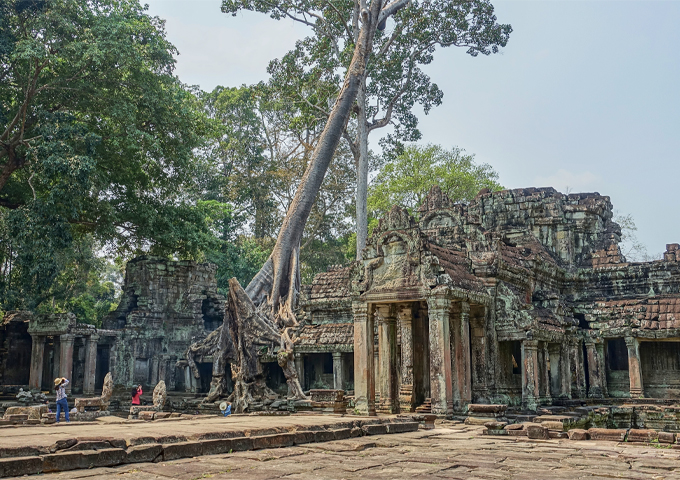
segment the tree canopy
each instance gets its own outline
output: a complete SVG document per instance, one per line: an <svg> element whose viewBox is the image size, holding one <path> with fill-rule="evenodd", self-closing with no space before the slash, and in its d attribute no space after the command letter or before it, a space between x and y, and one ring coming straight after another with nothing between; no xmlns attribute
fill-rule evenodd
<svg viewBox="0 0 680 480"><path fill-rule="evenodd" d="M193 162L193 152L214 130L195 95L173 75L175 49L166 39L162 20L149 16L136 0L39 0L33 1L9 0L2 3L3 13L0 25L0 221L4 226L0 244L0 290L5 308L31 308L45 300L50 285L68 263L65 254L88 235L101 247L117 253L150 252L164 254L197 255L215 239L209 223L223 207L217 202L198 202L193 194L199 163Z"/></svg>
<svg viewBox="0 0 680 480"><path fill-rule="evenodd" d="M494 192L503 188L498 182L498 175L489 164L475 164L474 156L457 147L447 150L437 145L409 145L402 153L392 160L387 162L375 179L370 189L368 202L369 210L374 217L380 217L394 205L399 205L413 212L422 202L433 185L437 185L455 202L471 201L481 189L486 188Z"/></svg>

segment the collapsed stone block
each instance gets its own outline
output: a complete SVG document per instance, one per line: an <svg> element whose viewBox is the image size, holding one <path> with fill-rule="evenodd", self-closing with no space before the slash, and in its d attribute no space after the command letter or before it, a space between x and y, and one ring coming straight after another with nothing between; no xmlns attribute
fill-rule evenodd
<svg viewBox="0 0 680 480"><path fill-rule="evenodd" d="M592 440L605 440L621 442L625 440L627 431L626 429L617 429L595 428L589 428L588 432Z"/></svg>
<svg viewBox="0 0 680 480"><path fill-rule="evenodd" d="M675 443L675 439L676 437L675 433L669 432L665 432L661 431L663 432L658 432L658 437L659 443L670 444L671 444Z"/></svg>
<svg viewBox="0 0 680 480"><path fill-rule="evenodd" d="M627 440L630 442L650 442L658 439L659 435L655 430L647 429L629 429Z"/></svg>
<svg viewBox="0 0 680 480"><path fill-rule="evenodd" d="M590 435L587 430L579 429L572 429L567 432L570 440L577 440L581 441L584 440L588 440L590 439Z"/></svg>

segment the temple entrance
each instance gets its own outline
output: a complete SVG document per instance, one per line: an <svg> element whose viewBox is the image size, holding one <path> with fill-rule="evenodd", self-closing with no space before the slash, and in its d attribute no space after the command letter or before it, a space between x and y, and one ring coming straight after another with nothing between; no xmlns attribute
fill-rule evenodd
<svg viewBox="0 0 680 480"><path fill-rule="evenodd" d="M628 353L628 349L623 338L611 339L606 341L605 350L605 359L608 391L610 396L615 397L630 397L630 383Z"/></svg>
<svg viewBox="0 0 680 480"><path fill-rule="evenodd" d="M655 398L680 398L680 342L675 341L669 342L640 342L640 353L642 368L642 373L645 396Z"/></svg>
<svg viewBox="0 0 680 480"><path fill-rule="evenodd" d="M98 345L97 348L96 373L95 374L95 389L100 390L103 388L104 379L106 375L110 369L110 345Z"/></svg>

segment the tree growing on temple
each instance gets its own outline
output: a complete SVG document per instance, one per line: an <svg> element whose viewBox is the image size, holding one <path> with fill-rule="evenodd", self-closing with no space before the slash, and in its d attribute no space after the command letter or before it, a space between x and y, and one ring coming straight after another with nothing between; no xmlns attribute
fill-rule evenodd
<svg viewBox="0 0 680 480"><path fill-rule="evenodd" d="M367 194L370 157L367 138L373 132L391 125L392 129L381 142L386 149L400 151L403 142L419 140L418 119L413 109L418 104L426 115L431 108L441 104L443 93L422 68L433 61L435 49L453 46L464 47L471 56L494 54L508 42L511 26L496 23L493 5L487 1L411 1L394 15L394 23L382 25L376 34L374 44L358 92L351 126L342 133L354 156L357 174L356 201L357 260L361 258L367 235ZM273 83L292 101L323 119L329 118L328 98L333 98L342 84L344 71L348 68L359 31L355 16L349 14L352 1L324 1L301 3L297 11L272 9L273 18L288 18L312 28L312 35L298 42L295 48L281 59L272 61L269 67ZM231 11L235 2L223 1L223 9ZM316 95L307 95L312 88Z"/></svg>
<svg viewBox="0 0 680 480"><path fill-rule="evenodd" d="M279 343L278 359L288 382L290 391L296 399L304 396L292 361L294 340L289 333L298 324L294 314L300 287L299 248L304 228L329 165L347 126L358 95L366 78L368 62L374 53L376 33L384 31L389 19L394 18L397 25L392 35L395 42L403 35L419 35L418 31L404 32L398 25L409 20L397 16L401 10L421 3L409 0L374 1L283 0L223 0L222 11L234 14L243 9L263 12L277 19L289 17L322 27L328 24L324 16L332 12L350 19L356 31L348 36L355 41L345 46L349 58L343 83L331 108L307 168L285 217L271 256L244 291L237 281L230 281L229 297L223 326L202 342L191 347L187 355L191 364L194 355L211 353L215 356L212 387L206 401L212 401L220 395L226 386L226 364L231 364L234 371L235 389L233 396L236 411L242 411L257 393L262 381L253 359L258 348L278 337ZM489 1L427 1L422 4L434 7L431 15L438 15L451 5L457 6L461 15L474 25L477 13L483 24L489 21L495 22L495 16L488 17L491 6Z"/></svg>

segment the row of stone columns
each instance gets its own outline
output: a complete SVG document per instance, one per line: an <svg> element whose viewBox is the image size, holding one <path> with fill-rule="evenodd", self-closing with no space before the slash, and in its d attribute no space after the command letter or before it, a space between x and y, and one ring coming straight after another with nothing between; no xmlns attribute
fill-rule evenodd
<svg viewBox="0 0 680 480"><path fill-rule="evenodd" d="M553 398L572 398L571 386L572 370L571 364L572 354L568 343L554 344L531 339L521 341L522 353L522 404L525 409L534 410L540 405L551 404Z"/></svg>
<svg viewBox="0 0 680 480"><path fill-rule="evenodd" d="M375 409L375 391L380 391L379 411L386 413L396 413L402 410L411 411L414 406L414 359L413 308L411 304L368 305L356 301L353 306L354 311L355 357L355 393L357 408L373 413ZM435 296L427 299L429 330L429 375L430 395L433 413L449 415L472 400L472 379L470 333L470 305L466 302L456 302L457 311L453 313L454 301L444 296ZM401 385L399 385L397 345L397 328L401 334ZM374 352L373 329L378 321L378 350ZM377 377L379 385L374 384Z"/></svg>
<svg viewBox="0 0 680 480"><path fill-rule="evenodd" d="M29 388L34 389L42 389L42 384L45 344L47 336L42 335L32 335L32 344L31 361L29 383ZM75 338L75 334L63 334L59 336L58 371L58 376L68 378L71 382L66 388L70 392L72 382L73 362L73 354ZM86 337L86 347L83 392L85 394L94 394L97 352L98 335L91 335Z"/></svg>

